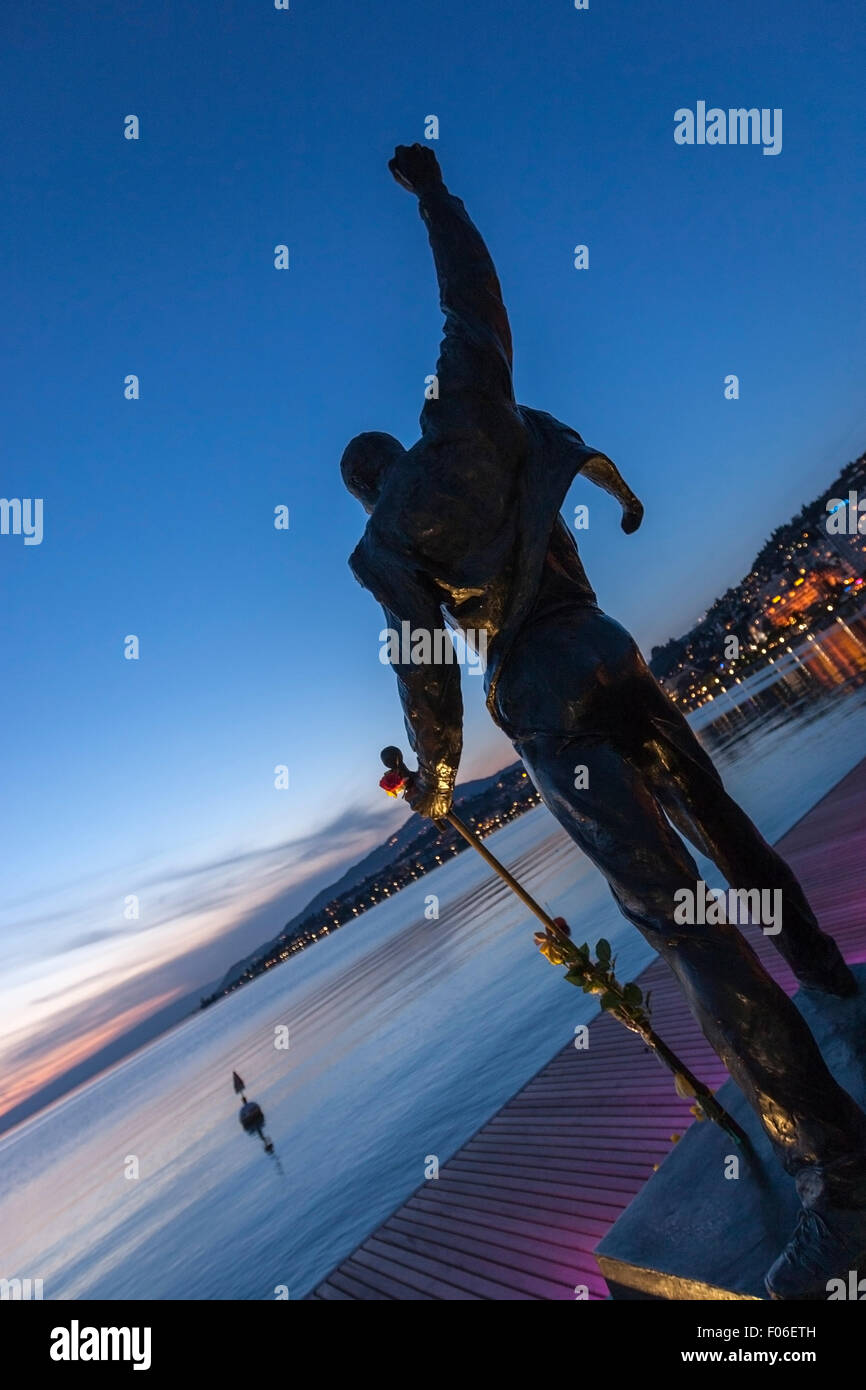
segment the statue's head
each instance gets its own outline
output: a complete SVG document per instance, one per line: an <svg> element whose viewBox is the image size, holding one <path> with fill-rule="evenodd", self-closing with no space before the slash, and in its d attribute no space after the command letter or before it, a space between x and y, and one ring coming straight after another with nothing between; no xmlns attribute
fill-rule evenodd
<svg viewBox="0 0 866 1390"><path fill-rule="evenodd" d="M390 434L373 431L360 434L351 440L343 453L340 466L343 480L349 492L361 502L367 512L371 514L379 497L386 477L393 467L406 454L403 445Z"/></svg>

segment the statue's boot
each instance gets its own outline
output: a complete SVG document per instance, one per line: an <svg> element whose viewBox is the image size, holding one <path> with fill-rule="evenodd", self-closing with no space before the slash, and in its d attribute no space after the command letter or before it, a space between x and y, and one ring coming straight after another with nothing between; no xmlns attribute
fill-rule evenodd
<svg viewBox="0 0 866 1390"><path fill-rule="evenodd" d="M793 1235L767 1274L764 1282L771 1298L784 1300L817 1299L826 1300L830 1293L830 1281L841 1279L847 1290L851 1271L855 1272L855 1283L859 1280L859 1270L866 1270L866 1153L862 1150L827 1162L811 1162L804 1165L796 1176L796 1186L804 1206Z"/></svg>
<svg viewBox="0 0 866 1390"><path fill-rule="evenodd" d="M839 1278L847 1289L850 1271L866 1270L866 1208L828 1207L822 1209L804 1208L800 1215L795 1231L787 1245L766 1275L765 1284L771 1298L779 1300L827 1300L830 1293L830 1281Z"/></svg>

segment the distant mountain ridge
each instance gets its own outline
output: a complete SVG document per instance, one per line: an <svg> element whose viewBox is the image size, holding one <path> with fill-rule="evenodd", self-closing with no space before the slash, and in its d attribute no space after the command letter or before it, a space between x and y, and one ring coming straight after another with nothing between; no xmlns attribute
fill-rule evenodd
<svg viewBox="0 0 866 1390"><path fill-rule="evenodd" d="M411 866L425 871L435 866L436 854L443 858L461 851L466 845L452 829L439 832L433 823L413 815L390 837L349 868L339 879L316 894L282 929L276 936L231 966L208 1002L231 990L285 956L286 945L311 930L311 923L320 917L326 927L329 915L336 926L343 924L350 915L361 915L347 905L364 888L375 890L384 875L398 876L404 868L407 883L412 877ZM519 808L522 812L539 799L519 760L489 777L473 780L458 786L454 803L464 819L482 834L489 832L508 807L514 811L513 794L520 792ZM344 915L340 918L338 904L343 904Z"/></svg>

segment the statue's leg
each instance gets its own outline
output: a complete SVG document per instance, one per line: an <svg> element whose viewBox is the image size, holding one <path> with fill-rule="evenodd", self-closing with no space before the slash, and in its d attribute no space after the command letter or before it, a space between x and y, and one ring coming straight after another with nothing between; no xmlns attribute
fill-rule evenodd
<svg viewBox="0 0 866 1390"><path fill-rule="evenodd" d="M832 1077L801 1014L763 967L743 936L731 924L676 924L674 918L676 892L696 885L699 876L696 864L664 814L646 778L630 758L602 735L561 737L549 734L522 739L516 745L543 799L571 837L604 874L620 908L670 965L700 1026L760 1118L787 1171L796 1177L802 1194L844 1205L866 1205L866 1117ZM576 768L585 768L580 789L574 788Z"/></svg>
<svg viewBox="0 0 866 1390"><path fill-rule="evenodd" d="M830 989L839 994L853 993L857 986L833 938L821 931L803 890L791 868L763 836L745 812L726 791L717 770L682 715L669 702L647 672L645 696L653 732L646 746L648 775L655 792L674 824L714 863L732 888L778 890L781 895L781 930L769 936L803 985Z"/></svg>

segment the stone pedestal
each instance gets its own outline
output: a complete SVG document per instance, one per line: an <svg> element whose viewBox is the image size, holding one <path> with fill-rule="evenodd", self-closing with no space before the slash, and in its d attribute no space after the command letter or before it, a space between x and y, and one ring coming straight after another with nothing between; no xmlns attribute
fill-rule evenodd
<svg viewBox="0 0 866 1390"><path fill-rule="evenodd" d="M595 1250L597 1260L614 1298L712 1300L767 1299L762 1279L794 1229L800 1205L791 1179L784 1173L761 1128L735 1083L728 1081L717 1096L747 1133L755 1150L752 1156L744 1155L727 1135L710 1122L694 1123ZM835 1078L866 1109L866 965L853 967L861 987L858 995L845 1001L801 989L794 1001L808 1023ZM725 1176L735 1170L730 1158L739 1159L739 1177Z"/></svg>

